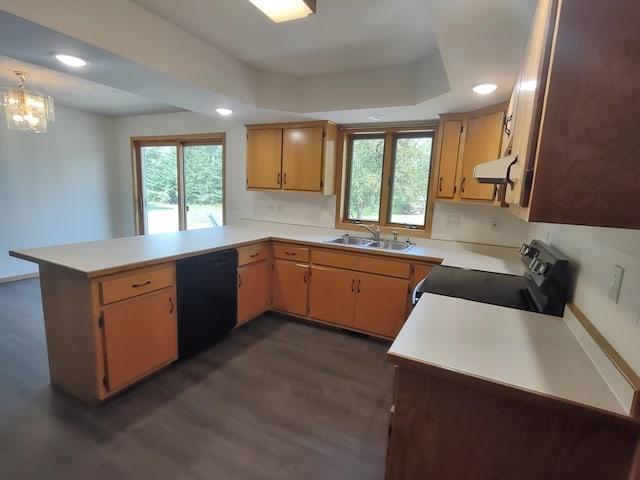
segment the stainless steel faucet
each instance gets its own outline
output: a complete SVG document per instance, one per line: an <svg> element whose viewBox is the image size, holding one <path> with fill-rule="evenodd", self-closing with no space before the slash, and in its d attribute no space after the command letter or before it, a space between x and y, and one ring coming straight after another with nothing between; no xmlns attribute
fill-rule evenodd
<svg viewBox="0 0 640 480"><path fill-rule="evenodd" d="M380 230L378 226L376 225L372 227L368 225L364 224L359 224L357 225L366 229L372 234L373 238L376 242L380 240Z"/></svg>

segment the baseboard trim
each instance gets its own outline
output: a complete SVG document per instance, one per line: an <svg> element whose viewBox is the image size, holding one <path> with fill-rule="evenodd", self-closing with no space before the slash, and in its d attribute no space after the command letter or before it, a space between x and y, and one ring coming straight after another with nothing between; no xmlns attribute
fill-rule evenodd
<svg viewBox="0 0 640 480"><path fill-rule="evenodd" d="M15 281L23 280L33 278L39 277L39 273L38 272L35 272L31 273L19 275L7 277L0 277L0 284L3 283L7 283Z"/></svg>

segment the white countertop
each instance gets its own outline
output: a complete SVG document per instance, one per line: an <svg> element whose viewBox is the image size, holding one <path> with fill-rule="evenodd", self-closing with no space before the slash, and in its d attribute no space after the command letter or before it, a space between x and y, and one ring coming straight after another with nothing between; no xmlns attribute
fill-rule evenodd
<svg viewBox="0 0 640 480"><path fill-rule="evenodd" d="M583 405L626 416L630 414L622 406L578 342L562 318L432 294L423 294L404 326L393 343L388 353L391 358L398 357L420 364L435 367L525 391Z"/></svg>
<svg viewBox="0 0 640 480"><path fill-rule="evenodd" d="M244 221L236 225L198 230L119 238L109 240L16 250L10 252L13 256L38 263L54 264L82 272L91 277L109 273L123 267L165 261L249 243L269 238L302 242L376 254L379 250L364 247L340 246L326 243L325 239L343 234L344 230L253 221ZM407 252L398 253L398 257L424 259L440 262L443 258L445 264L499 272L521 274L523 269L515 248L500 247L412 238L418 244Z"/></svg>

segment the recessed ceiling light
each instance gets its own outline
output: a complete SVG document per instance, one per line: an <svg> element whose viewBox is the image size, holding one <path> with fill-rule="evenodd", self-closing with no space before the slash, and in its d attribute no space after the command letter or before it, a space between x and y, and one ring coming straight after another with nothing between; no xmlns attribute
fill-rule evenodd
<svg viewBox="0 0 640 480"><path fill-rule="evenodd" d="M88 66L89 62L81 58L69 55L63 54L56 54L55 57L58 61L68 66L75 67L81 67Z"/></svg>
<svg viewBox="0 0 640 480"><path fill-rule="evenodd" d="M497 89L497 85L488 83L486 84L481 84L477 85L472 88L473 91L478 94L485 95L491 93Z"/></svg>
<svg viewBox="0 0 640 480"><path fill-rule="evenodd" d="M368 117L369 120L376 121L380 121L384 119L384 116L382 115L372 115Z"/></svg>
<svg viewBox="0 0 640 480"><path fill-rule="evenodd" d="M220 107L222 108L216 108L216 112L220 114L220 115L227 116L233 113L231 109Z"/></svg>

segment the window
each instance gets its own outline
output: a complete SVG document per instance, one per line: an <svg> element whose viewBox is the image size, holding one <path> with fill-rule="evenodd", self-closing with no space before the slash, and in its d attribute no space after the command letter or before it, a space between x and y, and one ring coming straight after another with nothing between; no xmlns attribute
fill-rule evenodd
<svg viewBox="0 0 640 480"><path fill-rule="evenodd" d="M224 224L224 134L209 134L174 137L154 137L132 138L135 160L135 178L136 218L137 233L156 233L195 229L208 228Z"/></svg>
<svg viewBox="0 0 640 480"><path fill-rule="evenodd" d="M366 132L350 131L344 132L344 150L342 210L336 226L344 227L354 223L371 223L397 230L401 228L427 230L432 220L427 216L428 207L429 177L434 139L434 129L402 131L391 130L376 132Z"/></svg>

